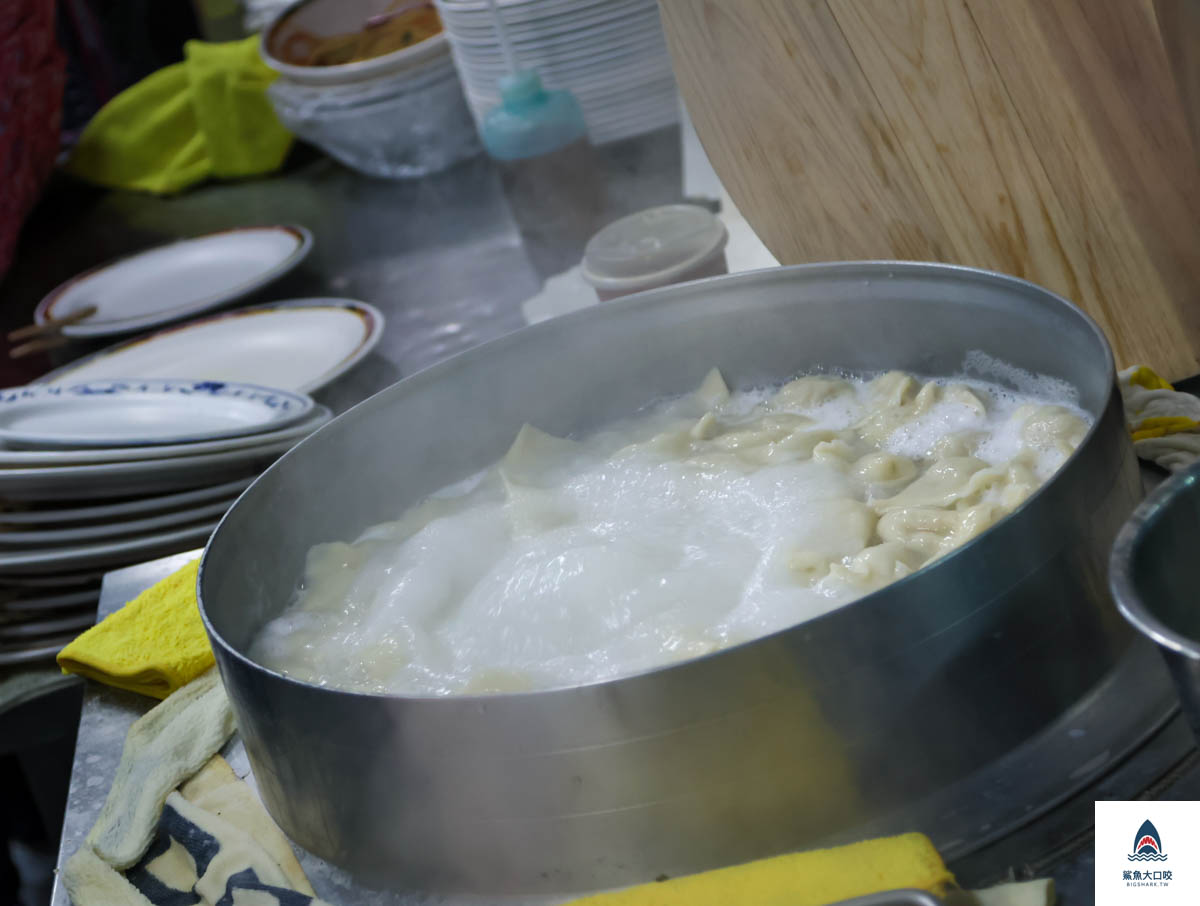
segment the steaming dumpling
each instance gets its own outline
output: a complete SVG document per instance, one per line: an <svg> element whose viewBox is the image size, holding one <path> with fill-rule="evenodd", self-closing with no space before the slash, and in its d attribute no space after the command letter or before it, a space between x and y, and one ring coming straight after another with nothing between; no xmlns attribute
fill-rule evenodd
<svg viewBox="0 0 1200 906"><path fill-rule="evenodd" d="M962 517L958 512L931 507L912 506L890 510L880 517L877 527L879 537L885 541L897 542L910 549L918 551L927 558L939 556L949 547L948 542L961 527Z"/></svg>
<svg viewBox="0 0 1200 906"><path fill-rule="evenodd" d="M552 482L556 474L569 468L579 454L579 444L570 440L553 436L526 423L518 433L514 442L499 465L499 471L505 481L515 484L535 485Z"/></svg>
<svg viewBox="0 0 1200 906"><path fill-rule="evenodd" d="M943 398L948 402L963 406L978 416L986 416L986 407L976 394L964 385L958 384L951 384L945 388Z"/></svg>
<svg viewBox="0 0 1200 906"><path fill-rule="evenodd" d="M806 376L794 380L784 385L772 398L771 403L774 408L785 409L812 409L839 397L854 394L854 386L844 379L815 376Z"/></svg>
<svg viewBox="0 0 1200 906"><path fill-rule="evenodd" d="M727 401L730 396L730 391L723 377L718 369L714 368L709 371L699 387L693 394L694 399L700 403L705 409L711 409Z"/></svg>
<svg viewBox="0 0 1200 906"><path fill-rule="evenodd" d="M810 619L909 574L980 534L1029 497L1086 433L1088 421L1071 408L961 382L920 381L896 371L865 382L810 374L769 393L732 393L715 369L695 392L657 405L578 442L525 426L502 461L470 481L450 486L351 543L314 547L295 606L266 626L252 645L255 657L298 678L356 689L431 694L512 691L601 680L687 658Z"/></svg>
<svg viewBox="0 0 1200 906"><path fill-rule="evenodd" d="M862 592L873 591L909 574L919 567L920 556L901 543L885 542L864 549L856 555L841 562L832 564L828 576L823 584L834 587L850 587Z"/></svg>
<svg viewBox="0 0 1200 906"><path fill-rule="evenodd" d="M974 455L977 449L980 437L978 432L964 431L943 435L934 442L929 451L930 455L936 459L948 459L958 457L969 457Z"/></svg>
<svg viewBox="0 0 1200 906"><path fill-rule="evenodd" d="M1073 452L1082 441L1089 427L1079 416L1060 406L1046 405L1048 406L1030 406L1023 419L1022 436L1028 445L1036 449L1051 449L1065 456Z"/></svg>
<svg viewBox="0 0 1200 906"><path fill-rule="evenodd" d="M856 461L853 467L853 474L870 487L873 496L886 496L894 494L915 478L918 472L918 468L915 462L908 458L885 452L874 452L865 455Z"/></svg>
<svg viewBox="0 0 1200 906"><path fill-rule="evenodd" d="M840 438L819 442L813 447L812 454L813 461L832 465L839 469L844 470L848 469L856 457L855 449L848 443Z"/></svg>
<svg viewBox="0 0 1200 906"><path fill-rule="evenodd" d="M921 386L911 375L898 371L890 371L871 381L867 385L870 411L904 408L912 402Z"/></svg>
<svg viewBox="0 0 1200 906"><path fill-rule="evenodd" d="M936 462L922 475L893 497L879 502L878 506L883 509L913 507L946 507L977 490L969 483L975 474L988 468L987 463L975 457L951 457Z"/></svg>

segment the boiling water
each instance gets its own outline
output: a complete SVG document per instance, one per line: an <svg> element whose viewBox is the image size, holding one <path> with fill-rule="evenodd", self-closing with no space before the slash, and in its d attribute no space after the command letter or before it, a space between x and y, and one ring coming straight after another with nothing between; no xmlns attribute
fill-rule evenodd
<svg viewBox="0 0 1200 906"><path fill-rule="evenodd" d="M572 685L621 676L699 655L817 617L921 567L981 532L1018 505L1056 470L1087 432L1089 418L1075 405L1070 388L1047 384L1026 395L974 380L918 380L897 371L866 380L814 374L773 389L730 394L715 371L694 394L652 405L639 414L579 441L553 437L526 425L503 461L348 542L313 547L295 603L259 633L251 654L263 664L302 680L348 689L426 695L514 691Z"/></svg>

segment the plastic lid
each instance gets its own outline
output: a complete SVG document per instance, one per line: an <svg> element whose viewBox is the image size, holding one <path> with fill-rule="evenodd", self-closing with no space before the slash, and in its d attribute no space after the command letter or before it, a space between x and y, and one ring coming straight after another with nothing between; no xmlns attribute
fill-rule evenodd
<svg viewBox="0 0 1200 906"><path fill-rule="evenodd" d="M623 291L666 285L723 250L728 236L725 226L717 217L704 208L692 205L677 204L648 209L615 221L593 236L586 246L581 271L585 280L598 290Z"/></svg>

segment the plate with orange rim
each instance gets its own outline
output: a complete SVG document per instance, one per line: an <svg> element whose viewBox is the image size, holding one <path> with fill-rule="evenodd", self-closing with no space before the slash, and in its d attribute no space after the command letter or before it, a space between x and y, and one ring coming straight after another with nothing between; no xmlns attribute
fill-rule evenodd
<svg viewBox="0 0 1200 906"><path fill-rule="evenodd" d="M171 242L111 261L84 272L59 285L40 301L33 316L38 325L65 318L86 307L95 305L96 311L81 321L61 327L64 336L82 338L128 333L179 320L211 309L253 292L293 269L306 257L313 243L311 232L298 225L268 225L236 228Z"/></svg>
<svg viewBox="0 0 1200 906"><path fill-rule="evenodd" d="M307 393L324 386L360 362L378 344L384 325L383 315L370 304L342 298L310 298L239 310L203 318L112 346L52 371L35 382L57 384L128 377L201 380L256 384L288 391Z"/></svg>

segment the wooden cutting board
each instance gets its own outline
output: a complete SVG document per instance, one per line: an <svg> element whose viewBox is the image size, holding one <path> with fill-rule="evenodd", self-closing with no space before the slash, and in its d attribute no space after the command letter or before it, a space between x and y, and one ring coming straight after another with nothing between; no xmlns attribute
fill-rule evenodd
<svg viewBox="0 0 1200 906"><path fill-rule="evenodd" d="M838 259L927 259L969 264L1014 274L1049 287L1085 308L1108 333L1120 366L1147 363L1173 379L1200 372L1200 169L1150 0L661 0L662 16L683 96L714 167L748 221L782 263Z"/></svg>

